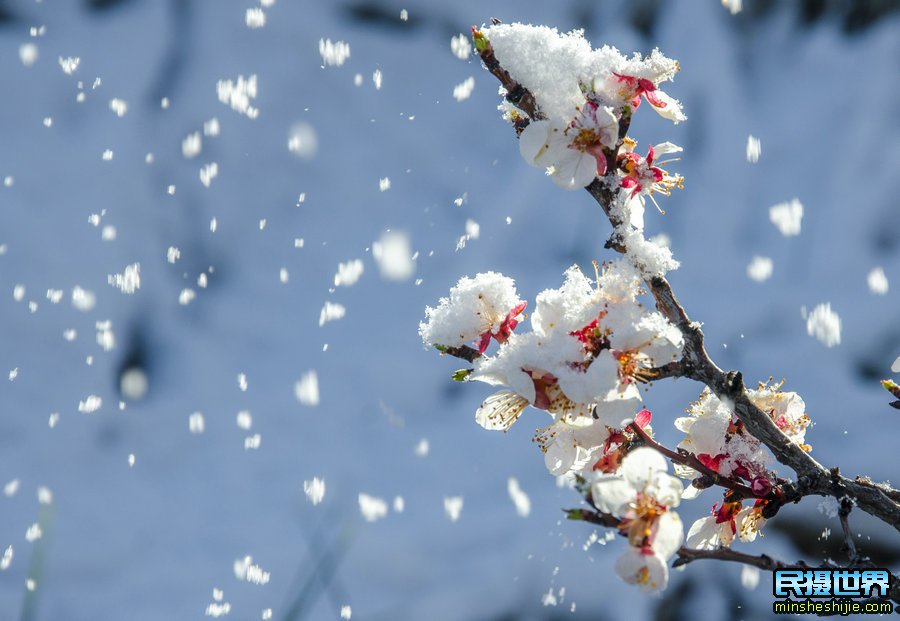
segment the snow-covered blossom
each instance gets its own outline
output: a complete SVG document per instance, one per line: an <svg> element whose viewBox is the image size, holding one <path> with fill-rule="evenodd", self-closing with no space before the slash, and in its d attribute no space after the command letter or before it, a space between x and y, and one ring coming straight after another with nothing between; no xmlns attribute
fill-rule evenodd
<svg viewBox="0 0 900 621"><path fill-rule="evenodd" d="M501 343L506 342L518 323L518 317L524 310L526 303L518 298L513 280L495 272L477 274L474 278L464 277L451 289L449 298L442 298L436 308L426 307L426 320L419 325L419 332L426 344L455 347L476 341L479 351L484 352L492 338Z"/></svg>
<svg viewBox="0 0 900 621"><path fill-rule="evenodd" d="M606 265L593 284L575 265L566 272L564 285L558 289L548 289L537 296L530 333L512 333L526 304L517 297L512 280L495 273L481 274L472 279L464 278L436 308L426 308L426 321L419 326L424 342L453 347L475 342L483 355L492 337L501 344L495 354L475 357L472 369L459 377L505 388L486 399L476 413L476 422L490 430L507 430L529 405L549 413L554 423L538 432L535 439L545 453L548 467L554 473L579 472L601 457L600 447L608 437L607 426L618 430L630 423L642 408L638 383L653 380L653 368L676 358L680 354L683 335L658 312L645 310L637 301L640 283L638 272L625 262Z"/></svg>
<svg viewBox="0 0 900 621"><path fill-rule="evenodd" d="M811 422L806 410L805 403L798 393L782 391L783 381L775 384L760 383L757 389L748 391L748 395L751 401L774 421L778 427L791 441L807 451L812 449L805 441L806 431Z"/></svg>
<svg viewBox="0 0 900 621"><path fill-rule="evenodd" d="M520 137L519 146L522 157L531 165L544 168L552 168L551 178L562 188L571 190L585 187L597 176L603 176L607 169L607 157L604 149L614 149L618 138L618 120L609 107L600 105L595 101L587 101L578 108L573 120L567 123L556 120L544 120L534 121L525 128Z"/></svg>
<svg viewBox="0 0 900 621"><path fill-rule="evenodd" d="M571 121L575 108L580 108L588 98L602 105L620 109L626 105L634 107L634 96L647 98L657 112L675 121L685 120L680 104L658 89L661 83L673 79L679 68L677 63L656 50L646 57L637 54L627 57L609 45L593 50L581 29L562 34L554 28L513 23L496 25L475 31L476 47L489 44L501 66L534 96L543 116L550 120Z"/></svg>
<svg viewBox="0 0 900 621"><path fill-rule="evenodd" d="M688 410L688 416L676 419L675 426L687 436L677 447L693 454L703 465L722 475L746 480L753 491L762 496L772 490L773 476L768 467L770 459L761 442L747 431L740 420L733 414L733 406L722 401L707 389ZM761 383L756 390L747 390L748 397L757 407L769 416L791 441L808 451L810 447L805 442L805 432L810 423L803 400L797 393L780 391L783 383L770 385ZM680 469L678 474L692 479L697 474L691 469Z"/></svg>

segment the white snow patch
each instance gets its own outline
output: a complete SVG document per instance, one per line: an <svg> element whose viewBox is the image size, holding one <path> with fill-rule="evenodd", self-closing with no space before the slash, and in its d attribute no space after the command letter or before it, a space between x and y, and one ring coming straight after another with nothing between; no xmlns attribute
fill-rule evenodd
<svg viewBox="0 0 900 621"><path fill-rule="evenodd" d="M245 16L245 22L248 28L254 29L261 28L266 24L266 16L264 11L261 8L255 7L253 8L247 8Z"/></svg>
<svg viewBox="0 0 900 621"><path fill-rule="evenodd" d="M120 391L123 397L132 401L138 401L144 398L149 388L149 380L144 370L138 367L130 367L123 372L120 379Z"/></svg>
<svg viewBox="0 0 900 621"><path fill-rule="evenodd" d="M349 44L343 41L332 42L330 39L319 39L319 52L322 57L324 64L330 66L341 66L350 56L350 48Z"/></svg>
<svg viewBox="0 0 900 621"><path fill-rule="evenodd" d="M135 263L125 267L122 273L118 273L113 275L108 275L107 279L109 284L118 288L125 294L134 294L140 287L140 263Z"/></svg>
<svg viewBox="0 0 900 621"><path fill-rule="evenodd" d="M74 308L82 312L88 312L93 309L96 303L96 297L93 292L83 289L79 286L76 285L72 290L71 297L71 302Z"/></svg>
<svg viewBox="0 0 900 621"><path fill-rule="evenodd" d="M418 457L423 458L428 455L430 450L430 446L429 442L426 438L422 438L416 445L414 449L414 454Z"/></svg>
<svg viewBox="0 0 900 621"><path fill-rule="evenodd" d="M722 4L733 16L741 12L743 7L743 0L722 0Z"/></svg>
<svg viewBox="0 0 900 621"><path fill-rule="evenodd" d="M319 325L321 327L328 322L338 320L344 317L346 313L346 309L343 305L326 301L325 304L320 312Z"/></svg>
<svg viewBox="0 0 900 621"><path fill-rule="evenodd" d="M800 200L795 198L788 202L780 203L769 208L770 220L779 230L785 236L794 236L799 234L801 230L801 221L803 216L804 208Z"/></svg>
<svg viewBox="0 0 900 621"><path fill-rule="evenodd" d="M530 500L526 493L521 489L516 478L510 477L508 480L507 491L515 507L517 514L521 517L526 517L530 514L531 506Z"/></svg>
<svg viewBox="0 0 900 621"><path fill-rule="evenodd" d="M459 519L463 507L464 501L462 496L455 496L451 497L445 497L443 503L445 512L451 522L455 522Z"/></svg>
<svg viewBox="0 0 900 621"><path fill-rule="evenodd" d="M109 106L110 110L116 114L120 118L124 116L127 112L128 106L127 102L121 99L117 98L110 99Z"/></svg>
<svg viewBox="0 0 900 621"><path fill-rule="evenodd" d="M244 430L250 430L252 426L252 413L248 410L242 410L238 412L236 419L236 423L238 427Z"/></svg>
<svg viewBox="0 0 900 621"><path fill-rule="evenodd" d="M321 503L325 495L326 487L324 480L317 477L315 477L311 480L305 480L303 483L304 492L308 500L315 506Z"/></svg>
<svg viewBox="0 0 900 621"><path fill-rule="evenodd" d="M741 582L743 587L748 590L755 590L759 584L760 576L760 569L754 566L744 565L741 571Z"/></svg>
<svg viewBox="0 0 900 621"><path fill-rule="evenodd" d="M39 523L34 523L26 529L25 537L26 541L30 543L35 541L41 538L43 534L42 528Z"/></svg>
<svg viewBox="0 0 900 621"><path fill-rule="evenodd" d="M220 125L218 120L215 116L208 121L204 122L203 129L203 133L205 136L212 137L218 136L220 132Z"/></svg>
<svg viewBox="0 0 900 621"><path fill-rule="evenodd" d="M20 487L20 479L13 479L4 485L3 489L5 497L13 497L18 491Z"/></svg>
<svg viewBox="0 0 900 621"><path fill-rule="evenodd" d="M184 138L182 142L182 154L187 159L195 158L202 150L202 137L200 131L196 131Z"/></svg>
<svg viewBox="0 0 900 621"><path fill-rule="evenodd" d="M61 55L58 59L60 66L64 72L69 75L73 73L77 70L80 63L80 57L65 57L65 59Z"/></svg>
<svg viewBox="0 0 900 621"><path fill-rule="evenodd" d="M84 400L79 402L78 411L84 413L94 413L102 407L102 398L96 395L90 395Z"/></svg>
<svg viewBox="0 0 900 621"><path fill-rule="evenodd" d="M746 270L748 277L757 282L763 282L767 280L772 276L773 270L773 262L771 258L759 256L754 256L748 265Z"/></svg>
<svg viewBox="0 0 900 621"><path fill-rule="evenodd" d="M36 44L30 42L22 44L19 48L19 56L20 60L24 66L29 67L33 65L39 58L39 49Z"/></svg>
<svg viewBox="0 0 900 621"><path fill-rule="evenodd" d="M761 154L761 144L760 140L752 135L749 135L746 147L746 158L749 163L757 163Z"/></svg>
<svg viewBox="0 0 900 621"><path fill-rule="evenodd" d="M236 81L228 80L221 80L217 82L217 94L219 101L230 106L235 111L246 116L251 119L258 118L259 110L251 105L252 100L256 98L258 92L257 77L254 73L249 78L239 75Z"/></svg>
<svg viewBox="0 0 900 621"><path fill-rule="evenodd" d="M315 370L310 370L301 377L295 384L295 397L301 404L309 406L315 406L319 404L320 398L317 374Z"/></svg>
<svg viewBox="0 0 900 621"><path fill-rule="evenodd" d="M360 511L364 519L369 522L374 522L385 517L388 512L388 505L383 499L365 494L360 492L358 499Z"/></svg>
<svg viewBox="0 0 900 621"><path fill-rule="evenodd" d="M263 570L258 564L254 564L251 556L247 555L244 558L235 560L233 564L233 569L235 576L238 580L245 581L252 584L263 585L268 583L270 579L270 573Z"/></svg>
<svg viewBox="0 0 900 621"><path fill-rule="evenodd" d="M334 286L352 286L359 280L364 271L364 265L361 259L355 259L347 262L339 263L337 272L334 277Z"/></svg>
<svg viewBox="0 0 900 621"><path fill-rule="evenodd" d="M298 122L291 127L288 137L288 147L289 151L298 157L305 159L311 159L316 155L318 147L318 141L317 134L313 126L305 122Z"/></svg>
<svg viewBox="0 0 900 621"><path fill-rule="evenodd" d="M218 175L218 166L216 162L208 163L199 171L199 178L201 182L205 187L209 188L213 179Z"/></svg>
<svg viewBox="0 0 900 621"><path fill-rule="evenodd" d="M8 569L13 559L14 555L14 550L12 545L9 545L5 550L3 554L2 558L0 558L0 571L4 571Z"/></svg>
<svg viewBox="0 0 900 621"><path fill-rule="evenodd" d="M196 293L193 289L187 288L181 289L178 299L179 305L187 305L196 298Z"/></svg>
<svg viewBox="0 0 900 621"><path fill-rule="evenodd" d="M453 54L458 58L465 61L470 55L472 51L472 46L468 36L462 33L461 33L451 38L450 47Z"/></svg>
<svg viewBox="0 0 900 621"><path fill-rule="evenodd" d="M470 77L453 88L453 96L456 101L459 102L463 101L469 98L474 89L475 83L474 77Z"/></svg>
<svg viewBox="0 0 900 621"><path fill-rule="evenodd" d="M200 412L193 412L189 417L189 431L193 434L202 434L205 429L205 420L203 414Z"/></svg>
<svg viewBox="0 0 900 621"><path fill-rule="evenodd" d="M807 318L807 333L811 336L813 336L829 348L841 343L841 322L840 318L831 308L829 303L824 303L816 306Z"/></svg>
<svg viewBox="0 0 900 621"><path fill-rule="evenodd" d="M882 267L874 267L867 276L867 282L870 292L876 295L886 295L889 289L889 283Z"/></svg>
<svg viewBox="0 0 900 621"><path fill-rule="evenodd" d="M415 263L412 258L409 236L405 232L395 231L390 231L383 234L380 240L372 243L372 255L379 266L382 277L389 280L401 281L410 279L415 272Z"/></svg>

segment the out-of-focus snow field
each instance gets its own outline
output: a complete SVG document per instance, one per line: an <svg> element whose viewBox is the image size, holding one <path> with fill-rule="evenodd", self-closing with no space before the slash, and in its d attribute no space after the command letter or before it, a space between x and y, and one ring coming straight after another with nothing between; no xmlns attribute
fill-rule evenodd
<svg viewBox="0 0 900 621"><path fill-rule="evenodd" d="M647 212L648 233L666 232L683 267L670 277L689 313L704 324L711 353L722 367L742 369L750 382L773 375L804 396L815 425L807 436L817 458L846 472L896 480L899 420L877 382L900 352L900 221L894 176L900 164L897 112L900 21L889 17L852 39L828 22L803 31L786 9L744 28L717 2L663 3L654 37L644 40L615 15L622 3L417 2L386 4L386 19L362 20L342 3L277 0L259 30L244 23L249 2L131 1L94 13L75 2L5 2L17 20L0 24L0 178L13 177L0 188L0 372L0 485L19 478L18 493L0 496L0 552L13 545L13 561L0 575L0 617L39 619L200 619L220 588L234 619L287 618L292 602L305 592L305 618L336 619L345 604L357 619L608 618L627 605L629 619L649 615L659 603L622 584L611 570L620 542L583 549L591 528L562 521L560 508L579 504L575 492L557 488L529 438L543 416L533 411L507 435L485 433L472 418L487 388L450 382L456 363L423 349L416 331L421 315L462 275L494 269L514 277L526 298L558 284L567 265L612 257L602 248L609 228L586 192L565 193L520 159L513 134L496 113L497 85L475 60L461 61L450 52L450 37L492 16L571 29L585 13L594 19L587 37L629 51L659 47L684 68L668 92L683 101L690 121L674 128L642 107L632 128L640 144L670 140L684 146L686 188L665 201L666 216ZM383 280L370 249L387 229L406 232L417 255L415 275L402 282ZM685 380L658 385L646 396L659 434L674 445L678 433L668 424L700 390ZM257 119L244 117L216 99L216 81L258 75ZM829 349L808 335L801 310L828 301L842 319L842 344ZM740 573L735 566L697 566L673 575L671 589L702 575L708 606L726 606L718 593ZM768 207L795 197L806 207L799 237L783 237L769 221ZM146 396L119 409L119 372L133 362L143 367L150 383ZM359 492L406 504L375 523L364 522L357 503ZM216 117L221 129L193 160L182 156L182 140ZM289 134L299 122L314 128L318 149L306 159L288 150ZM107 277L139 261L142 286L130 296L107 284ZM319 38L349 42L351 55L344 65L323 67ZM267 585L240 582L232 564L248 555L272 576ZM339 262L361 258L366 269L358 284L331 290ZM294 382L316 369L321 398L314 408L297 402ZM746 267L755 254L773 258L774 276L762 284L747 278ZM514 476L531 499L531 515L519 518L506 489ZM795 558L802 556L775 531L753 547ZM827 524L812 499L788 513L820 530ZM892 288L884 297L869 293L865 276L882 265ZM322 505L308 503L302 483L317 476L327 484ZM76 284L96 294L96 307L83 313L70 303ZM346 317L319 326L319 314L326 300L346 306ZM96 322L111 320L116 346L106 353L98 344ZM683 509L687 525L715 502L711 493ZM756 165L744 159L748 133L761 138L762 154ZM455 250L468 218L480 223L480 237ZM465 498L458 522L445 514L444 497ZM40 53L32 67L22 65L19 46L32 42ZM219 171L208 189L199 181L199 169L215 161ZM768 608L768 576L747 603ZM454 101L452 88L473 76L472 97ZM44 537L27 543L24 533L41 515ZM53 503L41 511L36 492L41 485L53 491ZM103 398L98 412L77 411L89 394ZM203 434L188 431L192 412L205 415ZM58 57L80 57L75 73L63 73ZM129 104L121 119L108 106L113 97ZM241 409L253 414L249 431L235 423ZM47 299L48 288L65 291L58 305ZM187 306L178 302L185 287L197 293ZM259 448L245 450L245 438L259 433ZM424 458L413 450L424 437L431 448ZM170 245L181 250L176 264L166 261ZM115 227L115 240L101 239L107 225ZM196 282L212 266L206 289ZM541 601L551 588L558 605Z"/></svg>

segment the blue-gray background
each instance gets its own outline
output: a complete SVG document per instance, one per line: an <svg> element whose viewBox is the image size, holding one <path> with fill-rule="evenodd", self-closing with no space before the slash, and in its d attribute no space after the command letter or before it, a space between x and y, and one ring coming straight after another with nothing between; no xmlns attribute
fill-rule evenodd
<svg viewBox="0 0 900 621"><path fill-rule="evenodd" d="M450 37L492 17L584 29L593 43L646 52L657 45L684 68L667 91L684 102L689 121L674 128L643 108L632 127L641 144L670 140L684 146L685 189L665 201L666 216L648 212L649 231L667 233L683 267L670 278L690 313L704 324L710 350L721 366L743 369L749 382L774 376L802 394L816 423L807 436L821 462L880 479L895 477L899 420L877 383L899 353L900 222L895 183L900 157L900 20L885 2L752 2L735 18L717 2L318 1L276 0L261 30L245 26L246 0L0 1L0 178L14 178L0 192L0 368L0 483L20 479L18 494L0 497L0 548L15 547L13 563L0 577L0 619L200 619L218 587L237 619L286 618L337 619L341 605L352 605L354 619L447 620L662 618L760 618L770 604L768 575L754 592L741 588L736 566L694 566L674 576L666 599L644 598L611 573L621 542L585 547L591 528L561 520L561 507L578 505L573 491L557 488L529 438L543 416L533 412L508 435L485 433L471 416L488 388L451 383L456 364L423 349L415 331L425 305L435 303L461 275L494 269L513 276L525 297L559 284L566 266L604 259L608 225L585 192L565 193L519 158L514 136L496 114L497 84L474 60L461 61L450 52ZM838 553L834 522L811 500L787 511L752 548L791 559ZM400 283L381 279L369 248L388 229L405 231L418 254L415 277ZM700 390L681 380L656 387L645 396L662 439L675 444L678 434L668 424ZM828 301L843 320L842 345L829 350L807 335L800 309ZM216 100L216 82L256 73L258 119L247 119ZM783 238L768 220L768 207L796 196L806 207L801 235ZM361 520L358 493L405 500L405 509L373 524ZM137 364L150 378L147 396L118 409L120 372ZM862 544L896 564L899 547L879 525L858 518ZM314 128L319 143L314 158L300 159L287 149L289 131L300 121ZM222 129L193 160L182 157L181 141L216 116ZM318 371L322 403L310 409L294 399L294 382L310 368ZM141 264L141 289L129 297L107 284L107 276L136 261ZM232 564L249 553L272 577L263 587L236 581ZM322 67L318 39L347 40L352 54L343 67ZM330 291L339 261L362 258L367 270L357 285ZM518 517L506 491L508 477L516 477L533 503L528 518ZM762 285L746 277L746 266L755 254L773 257L774 276ZM894 286L883 298L869 293L865 275L880 264ZM97 307L82 314L68 300L75 284L95 292ZM318 315L326 300L346 305L347 317L319 328ZM111 320L117 346L105 353L95 341L96 321ZM301 488L316 475L327 483L323 505L309 505ZM464 496L463 514L452 523L442 509L445 496ZM748 133L763 141L759 164L746 163L744 151ZM715 501L709 493L681 513L687 525ZM467 218L480 223L481 235L456 252ZM452 88L472 75L476 85L471 98L457 103ZM24 67L18 49L30 40L40 48L37 63ZM104 398L100 411L81 414L77 404L91 393ZM213 161L220 171L209 189L200 184L198 170ZM206 433L190 434L187 417L198 410L206 416ZM54 501L39 517L38 486L52 489ZM45 538L28 544L24 531L40 518ZM57 58L81 57L74 75L63 74ZM250 433L234 423L239 409L253 412ZM107 105L114 96L129 103L121 119ZM244 437L259 432L260 449L244 451ZM185 286L198 292L189 306L177 302ZM48 288L67 292L59 305L45 298ZM422 437L431 443L427 458L413 454ZM182 251L176 265L165 260L169 245ZM116 240L100 239L105 225L115 226ZM208 289L194 283L212 265ZM370 77L377 68L384 74L380 91ZM237 373L246 373L250 388L239 390ZM27 576L36 578L36 593L26 595ZM105 209L100 228L87 220ZM541 602L552 589L557 606ZM76 103L79 79L87 97Z"/></svg>

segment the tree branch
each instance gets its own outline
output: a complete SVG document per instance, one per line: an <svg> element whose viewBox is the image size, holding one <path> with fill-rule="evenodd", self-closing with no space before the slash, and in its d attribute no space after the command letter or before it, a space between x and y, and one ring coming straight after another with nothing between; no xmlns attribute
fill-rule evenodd
<svg viewBox="0 0 900 621"><path fill-rule="evenodd" d="M771 418L752 403L746 391L741 373L736 371L725 372L714 363L705 348L704 337L699 325L692 321L676 297L667 279L661 275L645 280L655 300L658 310L682 331L684 339L683 375L706 385L721 399L734 404L734 412L750 433L766 445L779 462L791 468L798 476L797 484L788 495L791 502L808 495L834 496L839 499L849 495L860 509L880 519L900 531L900 491L841 476L837 469L828 470L784 435ZM541 119L542 115L533 95L500 65L490 44L479 31L473 29L478 52L488 71L498 79L506 91L506 99L533 119ZM614 230L622 224L611 211L618 190L615 180L615 158L630 124L630 114L622 113L619 140L615 150L607 153L609 175L595 179L586 189L602 208ZM628 251L621 242L611 239L606 246L624 254ZM516 123L518 132L529 122L523 119Z"/></svg>

